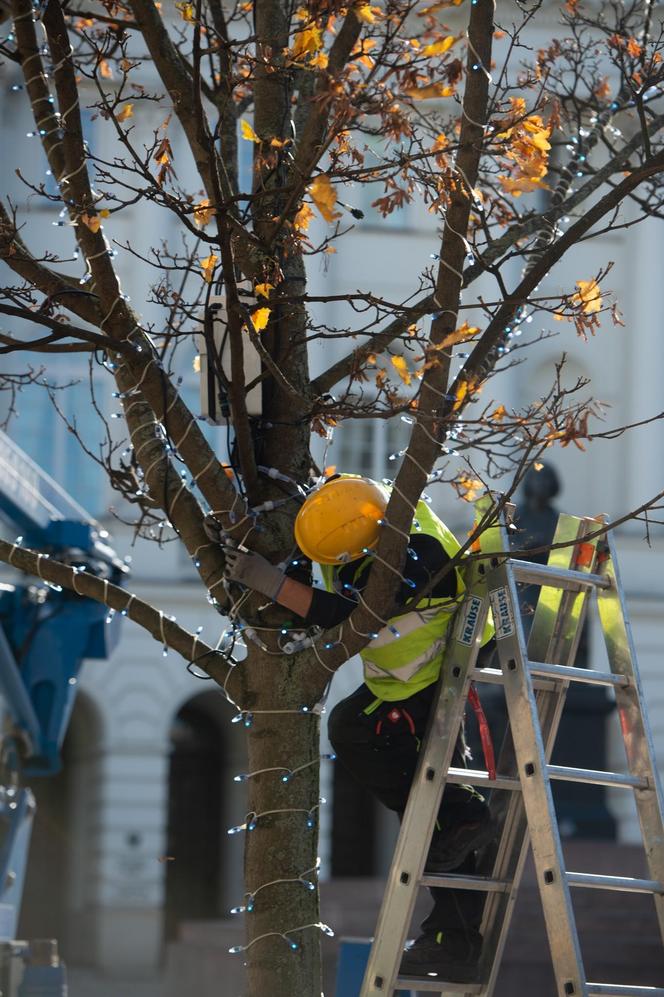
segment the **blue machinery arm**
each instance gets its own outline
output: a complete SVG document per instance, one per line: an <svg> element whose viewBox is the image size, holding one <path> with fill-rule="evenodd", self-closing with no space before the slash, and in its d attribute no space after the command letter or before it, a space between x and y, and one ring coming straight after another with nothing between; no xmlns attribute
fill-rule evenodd
<svg viewBox="0 0 664 997"><path fill-rule="evenodd" d="M43 775L59 771L59 753L74 703L78 673L84 658L107 658L119 638L119 617L107 623L107 609L98 603L52 587L30 583L0 586L0 693L25 744L23 765L26 774ZM107 532L5 434L0 432L0 520L21 533L24 544L65 562L78 565L118 585L127 569L107 543Z"/></svg>
<svg viewBox="0 0 664 997"><path fill-rule="evenodd" d="M0 742L0 943L28 960L20 995L32 993L29 974L42 973L47 987L38 993L56 997L66 992L61 969L54 966L31 966L29 947L12 941L16 934L35 805L30 789L20 786L20 775L50 775L60 770L60 751L75 700L79 670L85 658L108 658L119 638L120 616L109 621L105 606L53 586L26 580L25 584L0 584L0 694L10 721L3 726ZM109 545L107 532L5 434L0 431L0 519L14 540L18 532L25 545L120 585L128 570Z"/></svg>

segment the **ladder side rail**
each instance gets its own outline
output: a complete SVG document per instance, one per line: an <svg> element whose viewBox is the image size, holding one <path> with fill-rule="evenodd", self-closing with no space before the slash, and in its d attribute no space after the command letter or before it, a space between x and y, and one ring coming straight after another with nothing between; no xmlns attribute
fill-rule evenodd
<svg viewBox="0 0 664 997"><path fill-rule="evenodd" d="M487 980L485 995L491 997L495 989L512 916L526 861L530 839L523 798L519 793L511 792L507 798L501 821L503 829L495 860L488 851L482 858L478 872L499 879L512 879L510 895L490 894L485 905L481 931L485 936L483 972L482 978ZM589 589L582 593L563 592L560 588L545 586L540 592L528 640L528 653L540 655L540 661L551 661L551 656L566 650L557 635L567 634L566 659L572 661L579 643L562 617L575 614L578 623L586 609ZM547 762L551 757L567 691L567 684L558 683L550 690L539 690L535 695ZM549 554L549 564L559 570L569 568L575 561L575 545L587 533L587 523L577 517L560 514L552 543L568 545L553 548ZM518 770L509 726L496 768L500 774L517 774ZM519 613L515 613L515 625L523 636L523 623ZM576 600L580 593L583 602ZM589 570L594 563L583 568Z"/></svg>
<svg viewBox="0 0 664 997"><path fill-rule="evenodd" d="M630 680L628 685L615 688L615 696L630 774L646 778L650 787L646 789L635 789L634 793L648 869L652 879L664 884L664 793L656 765L652 735L647 717L646 702L639 673L633 638L616 559L613 539L607 535L608 555L599 568L612 582L611 589L598 591L597 606L609 661L612 672L627 676ZM653 898L664 945L664 895L658 894Z"/></svg>
<svg viewBox="0 0 664 997"><path fill-rule="evenodd" d="M505 689L513 741L522 785L522 795L527 817L532 849L555 976L560 997L587 997L586 978L575 924L570 890L564 874L564 861L548 774L545 740L541 729L536 698L526 663L526 649L521 628L515 625L510 634L505 627L497 644L505 678ZM518 601L513 575L508 565L497 567L488 585L492 605L504 601L517 613Z"/></svg>
<svg viewBox="0 0 664 997"><path fill-rule="evenodd" d="M471 680L470 675L478 656L479 642L488 613L488 600L485 593L480 594L470 589L459 612L459 620L451 625L447 644L444 650L438 691L428 724L395 849L362 986L361 997L391 997L395 987L403 949L405 944L446 780L461 726ZM475 600L473 611L476 620L473 633L478 636L468 645L453 639L458 628L463 629L464 611L471 599Z"/></svg>
<svg viewBox="0 0 664 997"><path fill-rule="evenodd" d="M542 585L528 642L528 658L533 661L571 665L575 660L581 635L590 589L577 592ZM547 568L563 569L575 565L578 571L589 574L594 572L596 557L597 539L583 543L583 537L597 526L597 521L560 514L552 544L568 543L567 547L554 547L549 553ZM585 564L576 566L579 544L583 545ZM557 624L549 627L546 622L555 616Z"/></svg>

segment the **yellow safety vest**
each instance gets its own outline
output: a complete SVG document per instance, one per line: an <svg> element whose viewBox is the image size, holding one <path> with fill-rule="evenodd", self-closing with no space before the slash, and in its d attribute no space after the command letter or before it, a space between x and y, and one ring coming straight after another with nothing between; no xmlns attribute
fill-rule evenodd
<svg viewBox="0 0 664 997"><path fill-rule="evenodd" d="M454 598L438 597L426 597L413 608L402 615L391 618L372 641L359 652L363 662L365 683L375 696L384 701L397 701L411 696L437 681L439 674L450 621L465 591L462 573L456 567L457 593ZM460 545L452 533L424 501L420 500L417 505L411 531L430 535L439 541L451 559L460 551ZM331 592L337 591L341 565L320 565L326 589ZM493 627L486 627L483 635L482 645L493 636ZM359 561L355 577L359 576L368 558Z"/></svg>

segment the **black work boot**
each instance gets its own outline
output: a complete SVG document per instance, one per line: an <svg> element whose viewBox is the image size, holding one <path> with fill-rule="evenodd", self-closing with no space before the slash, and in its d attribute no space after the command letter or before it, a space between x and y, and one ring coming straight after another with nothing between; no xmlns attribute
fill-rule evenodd
<svg viewBox="0 0 664 997"><path fill-rule="evenodd" d="M447 824L434 831L425 867L425 872L434 874L447 872L455 869L474 851L483 847L495 838L498 828L489 808L485 803L474 801L477 805L469 809L466 817L460 813L458 822Z"/></svg>
<svg viewBox="0 0 664 997"><path fill-rule="evenodd" d="M478 978L480 956L482 945L482 936L475 930L447 930L435 932L427 932L421 935L404 950L398 976L407 977L433 977L445 982L457 983L476 982Z"/></svg>

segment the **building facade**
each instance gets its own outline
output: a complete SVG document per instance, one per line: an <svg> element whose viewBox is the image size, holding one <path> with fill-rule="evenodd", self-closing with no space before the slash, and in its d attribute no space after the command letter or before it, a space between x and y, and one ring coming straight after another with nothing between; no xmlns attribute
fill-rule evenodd
<svg viewBox="0 0 664 997"><path fill-rule="evenodd" d="M25 934L61 936L68 959L118 974L155 972L179 920L221 917L242 898L241 836L228 836L225 829L244 820L242 789L231 777L244 766L242 736L220 691L193 677L172 652L166 658L151 638L127 624L112 659L85 665L60 777L34 786L40 805L24 912ZM603 429L651 419L660 408L664 342L660 327L664 228L653 219L635 228L606 233L599 244L583 244L542 284L541 293L572 292L577 278L590 279L600 263L615 262L608 279L624 317L624 328L605 321L596 336L580 340L571 325L555 323L554 335L513 354L482 396L516 409L546 393L563 353L567 383L590 377L589 392L604 402ZM192 629L203 624L203 638L214 643L225 624L211 609L187 557L172 544L162 548L143 542L132 548L131 531L107 513L114 501L102 474L82 453L42 390L34 387L21 398L10 431L21 446L111 530L117 550L134 555L132 589ZM397 301L407 298L437 248L434 220L416 204L384 221L371 206L371 191L347 189L343 197L366 212L338 256L330 256L325 273L314 267L310 276L314 293L335 295L359 286ZM550 452L564 486L557 505L569 513L618 517L662 490L664 434L657 420L616 438ZM653 522L646 541L644 522L626 521L615 533L659 764L664 766L664 673L661 666L663 528ZM69 231L58 224L58 211L27 194L13 173L17 165L36 181L42 168L35 139L26 139L25 103L9 90L14 76L6 66L0 81L7 95L0 105L2 135L17 159L1 166L3 186L26 212L28 245L66 248ZM392 477L398 462L388 460L408 441L406 423L377 421L341 427L331 443L325 462L375 477ZM120 248L130 234L141 251L170 234L168 224L147 215L111 223L113 237ZM86 409L89 393L87 365L60 360L58 379L80 381L58 396L71 417ZM324 876L334 868L333 820L335 777L330 766L324 768L321 849ZM433 487L434 506L460 534L470 525L471 510L450 491ZM371 873L384 869L395 825L374 816L366 853L376 856ZM639 840L635 812L624 795L608 796L620 841ZM121 248L118 262L125 289L137 303L143 291L139 269ZM334 677L329 706L361 681L356 660ZM93 371L98 402L107 416L113 412L112 379ZM88 142L103 155L111 148L101 120L86 120ZM609 763L620 770L622 746L616 733L609 737ZM601 668L601 642L591 632L589 665ZM341 324L346 317L340 304L326 305L327 324ZM334 358L334 341L313 362L320 369ZM210 430L221 460L226 456L224 432ZM196 412L196 385L189 370L184 387ZM556 32L552 22L531 40L536 47ZM541 325L524 325L522 341L537 338ZM495 293L487 281L477 291Z"/></svg>

